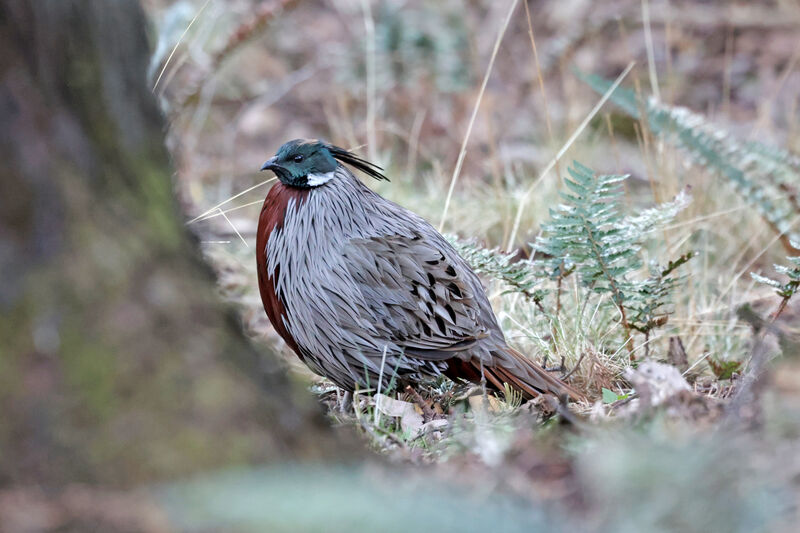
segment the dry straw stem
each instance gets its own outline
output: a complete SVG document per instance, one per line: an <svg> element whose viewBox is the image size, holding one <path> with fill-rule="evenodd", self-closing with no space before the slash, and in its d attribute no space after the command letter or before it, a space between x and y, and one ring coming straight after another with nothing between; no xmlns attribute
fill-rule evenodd
<svg viewBox="0 0 800 533"><path fill-rule="evenodd" d="M491 57L484 76L462 144L451 180L438 229L441 233L445 222L453 192L460 173L464 158L466 154L466 148L480 105L486 87L502 40L517 4L519 0L512 0L510 7L500 31L495 42Z"/></svg>
<svg viewBox="0 0 800 533"><path fill-rule="evenodd" d="M232 222L226 214L220 209L218 209L219 213L227 222L245 246L246 248L250 248L247 242Z"/></svg>
<svg viewBox="0 0 800 533"><path fill-rule="evenodd" d="M211 0L207 0L200 8L185 29L176 43L166 60L153 86L152 90L154 93L168 67L174 55L188 32L205 9L207 7Z"/></svg>
<svg viewBox="0 0 800 533"><path fill-rule="evenodd" d="M556 140L553 131L549 111L547 95L535 40L530 10L527 1L523 3L525 10L528 27L528 33L531 43L535 64L535 69L542 98L542 104L546 127L548 133L549 141L554 149L556 145ZM560 170L556 162L556 173L560 176Z"/></svg>
<svg viewBox="0 0 800 533"><path fill-rule="evenodd" d="M278 178L274 177L257 184L226 199L209 209L187 222L187 225L193 224L201 219L208 218L209 215L220 209L221 206L253 190L261 186L276 180Z"/></svg>
<svg viewBox="0 0 800 533"><path fill-rule="evenodd" d="M260 199L240 205L229 209L223 210L219 208L214 212L210 214L199 219L199 221L209 220L209 219L217 217L226 215L231 212L246 208L251 206L264 203L264 200Z"/></svg>
<svg viewBox="0 0 800 533"><path fill-rule="evenodd" d="M776 84L768 97L759 104L758 118L754 127L751 131L750 138L757 139L760 132L770 121L771 114L774 103L789 77L792 73L800 60L800 42L799 40L788 62L781 73Z"/></svg>
<svg viewBox="0 0 800 533"><path fill-rule="evenodd" d="M516 214L510 237L506 246L506 250L511 250L516 238L521 220L522 214L531 194L540 181L550 172L598 112L623 80L635 65L635 61L631 61L624 71L619 75L611 86L584 119L564 145L525 192L520 201Z"/></svg>
<svg viewBox="0 0 800 533"><path fill-rule="evenodd" d="M256 8L253 17L241 24L229 37L226 43L222 48L212 55L209 64L208 71L212 77L233 53L266 28L267 24L278 14L287 9L294 7L298 0L279 0L275 2L264 2ZM190 102L195 100L199 95L208 77L206 77L189 90L186 97L179 104L179 108L185 107Z"/></svg>
<svg viewBox="0 0 800 533"><path fill-rule="evenodd" d="M648 70L651 88L653 95L657 100L661 101L658 80L655 64L653 40L652 35L648 0L642 0L642 16L644 29L646 49L648 61Z"/></svg>
<svg viewBox="0 0 800 533"><path fill-rule="evenodd" d="M370 0L361 0L361 4L364 20L366 43L366 118L367 140L369 157L372 162L377 161L376 119L375 115L376 103L376 56L375 25L372 16L370 4Z"/></svg>

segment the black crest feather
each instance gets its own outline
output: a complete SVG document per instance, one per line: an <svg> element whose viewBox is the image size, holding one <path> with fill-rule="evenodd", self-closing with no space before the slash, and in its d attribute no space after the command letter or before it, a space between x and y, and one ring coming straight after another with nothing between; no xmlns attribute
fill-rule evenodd
<svg viewBox="0 0 800 533"><path fill-rule="evenodd" d="M328 146L330 152L334 158L343 163L349 165L378 180L390 181L382 172L383 168L373 163L361 158L349 151L333 145Z"/></svg>

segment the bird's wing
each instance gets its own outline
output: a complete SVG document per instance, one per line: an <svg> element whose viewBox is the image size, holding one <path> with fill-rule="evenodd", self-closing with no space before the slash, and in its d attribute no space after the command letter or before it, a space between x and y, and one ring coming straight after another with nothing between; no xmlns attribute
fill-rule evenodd
<svg viewBox="0 0 800 533"><path fill-rule="evenodd" d="M344 261L364 300L362 315L373 324L381 338L397 344L406 354L429 360L445 360L470 347L489 334L485 321L481 319L483 293L475 294L481 287L475 275L444 240L429 240L418 234L409 236L392 235L350 240L342 251Z"/></svg>

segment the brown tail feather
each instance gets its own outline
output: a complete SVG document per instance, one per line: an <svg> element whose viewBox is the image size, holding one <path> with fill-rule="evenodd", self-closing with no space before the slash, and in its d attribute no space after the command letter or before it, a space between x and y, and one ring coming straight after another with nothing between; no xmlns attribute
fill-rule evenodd
<svg viewBox="0 0 800 533"><path fill-rule="evenodd" d="M524 382L527 386L531 387L558 395L567 394L572 400L581 400L585 399L584 395L573 388L560 379L556 378L549 372L514 348L508 347L507 351L525 372L525 375L521 376L513 373L509 368L506 372L518 380Z"/></svg>
<svg viewBox="0 0 800 533"><path fill-rule="evenodd" d="M512 389L522 393L524 398L532 398L541 394L541 392L537 390L530 385L519 379L506 369L501 367L498 367L492 370L499 375L502 381L508 384Z"/></svg>
<svg viewBox="0 0 800 533"><path fill-rule="evenodd" d="M508 347L495 358L495 366L483 365L483 371L488 387L503 392L505 382L513 389L521 393L526 400L548 393L560 396L565 394L574 400L583 400L584 396L561 380L555 377L531 360L515 349ZM448 361L449 366L445 374L452 378L466 379L477 384L481 381L481 372L480 363L474 360L466 361L454 358Z"/></svg>

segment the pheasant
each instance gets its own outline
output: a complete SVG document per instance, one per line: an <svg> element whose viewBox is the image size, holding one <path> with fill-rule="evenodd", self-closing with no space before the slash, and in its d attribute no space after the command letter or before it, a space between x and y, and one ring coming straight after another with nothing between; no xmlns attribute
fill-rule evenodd
<svg viewBox="0 0 800 533"><path fill-rule="evenodd" d="M424 219L375 193L354 176L345 164L379 180L386 180L381 168L346 150L318 140L287 141L260 169L274 171L279 181L269 191L260 214L257 232L257 271L261 300L274 329L313 372L326 377L346 391L389 384L390 380L409 385L442 374L454 380L465 379L502 392L505 383L528 399L544 393L581 398L580 394L507 344L478 277L445 238Z"/></svg>

